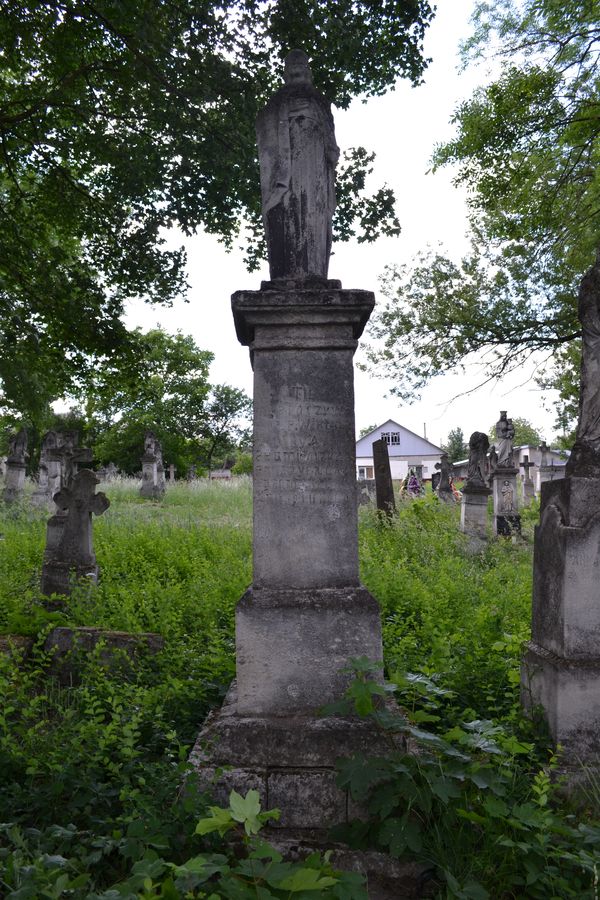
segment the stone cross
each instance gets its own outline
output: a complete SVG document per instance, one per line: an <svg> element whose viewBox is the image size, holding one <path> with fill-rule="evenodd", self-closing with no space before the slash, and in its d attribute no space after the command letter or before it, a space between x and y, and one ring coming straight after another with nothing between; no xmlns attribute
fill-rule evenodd
<svg viewBox="0 0 600 900"><path fill-rule="evenodd" d="M285 57L284 86L279 89L259 114L256 125L260 170L263 220L266 232L271 279L303 281L313 279L326 280L332 239L332 220L335 204L335 173L339 152L335 139L333 119L329 102L314 88L307 54L300 50L293 50Z"/></svg>
<svg viewBox="0 0 600 900"><path fill-rule="evenodd" d="M87 577L93 581L97 580L97 570L92 538L92 515L101 515L108 509L110 502L104 493L95 493L96 486L100 483L93 471L88 469L81 469L73 478L71 486L63 488L54 496L54 502L65 515L57 546L45 557L42 573L42 594L58 593L68 595L70 591L70 578L72 573L78 578Z"/></svg>
<svg viewBox="0 0 600 900"><path fill-rule="evenodd" d="M163 496L165 489L165 479L161 444L152 430L146 430L144 440L144 454L141 459L142 465L142 484L140 488L140 496L149 499L157 499Z"/></svg>
<svg viewBox="0 0 600 900"><path fill-rule="evenodd" d="M525 453L522 464L520 462L520 468L523 468L525 473L525 481L531 481L530 470L531 468L535 467L535 463L529 461L529 455Z"/></svg>
<svg viewBox="0 0 600 900"><path fill-rule="evenodd" d="M548 464L548 458L547 456L549 449L545 441L542 441L538 449L540 451L541 455L540 463L540 467L546 467Z"/></svg>
<svg viewBox="0 0 600 900"><path fill-rule="evenodd" d="M375 478L377 509L383 512L387 515L391 515L395 510L395 502L389 457L389 452L387 442L381 439L373 442L372 446Z"/></svg>

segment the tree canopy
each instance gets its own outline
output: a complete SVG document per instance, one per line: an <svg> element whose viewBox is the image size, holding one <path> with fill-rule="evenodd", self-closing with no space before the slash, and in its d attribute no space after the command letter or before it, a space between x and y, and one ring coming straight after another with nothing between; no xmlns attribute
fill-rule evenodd
<svg viewBox="0 0 600 900"><path fill-rule="evenodd" d="M447 437L446 442L442 444L441 448L443 452L447 454L451 463L465 458L468 454L468 447L464 439L464 434L462 428L457 427L450 430Z"/></svg>
<svg viewBox="0 0 600 900"><path fill-rule="evenodd" d="M0 343L0 379L5 406L35 414L52 398L60 395L78 373L94 367L96 359L132 350L120 316L126 298L136 297L167 304L185 291L185 253L165 246L165 230L176 224L187 236L201 227L231 246L243 222L249 223L248 265L255 265L261 252L259 186L254 129L256 112L280 81L281 62L287 50L303 45L314 60L315 85L342 108L355 96L382 94L401 76L418 84L426 64L422 51L423 34L433 14L428 0L393 0L375 5L367 0L339 0L335 4L305 0L226 0L222 2L159 0L0 0L0 289L0 315L5 327ZM354 148L341 166L336 234L343 240L357 232L363 240L398 231L393 194L385 186L368 197L363 186L374 157L362 148Z"/></svg>
<svg viewBox="0 0 600 900"><path fill-rule="evenodd" d="M464 48L465 60L494 56L502 73L455 110L456 137L435 149L434 168L451 164L456 169L456 183L468 188L473 249L459 264L434 249L421 254L412 268L389 268L383 286L388 302L373 323L373 335L384 343L372 349L371 360L399 380L398 393L407 396L434 375L476 358L485 364L485 377L497 377L521 365L534 350L547 360L545 383L559 388L572 413L577 386L578 353L571 349L579 334L576 296L580 278L593 260L600 234L600 183L597 176L600 147L600 70L600 3L596 0L580 3L575 0L503 0L497 3L478 2L474 18L474 33Z"/></svg>

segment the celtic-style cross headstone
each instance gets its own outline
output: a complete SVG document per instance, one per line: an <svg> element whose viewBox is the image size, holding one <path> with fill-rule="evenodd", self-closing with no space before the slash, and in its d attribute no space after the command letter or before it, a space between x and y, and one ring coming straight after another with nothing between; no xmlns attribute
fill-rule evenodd
<svg viewBox="0 0 600 900"><path fill-rule="evenodd" d="M108 509L110 502L104 493L95 494L95 489L99 482L94 472L88 469L82 469L74 476L70 487L63 488L54 495L54 502L66 515L60 539L51 556L47 556L42 571L42 590L44 594L56 593L69 594L72 573L77 578L87 577L93 581L97 580L97 570L92 538L92 514L100 515Z"/></svg>

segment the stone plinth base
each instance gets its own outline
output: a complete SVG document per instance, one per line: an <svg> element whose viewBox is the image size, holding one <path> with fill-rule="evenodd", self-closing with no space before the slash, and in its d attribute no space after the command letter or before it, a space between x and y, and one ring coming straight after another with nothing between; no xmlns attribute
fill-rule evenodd
<svg viewBox="0 0 600 900"><path fill-rule="evenodd" d="M521 668L521 702L526 711L530 712L537 706L542 706L553 742L562 746L565 762L576 765L580 762L600 761L600 656L594 659L565 659L532 642L525 645Z"/></svg>
<svg viewBox="0 0 600 900"><path fill-rule="evenodd" d="M137 657L145 653L155 655L164 648L164 639L161 635L153 633L131 633L105 630L91 627L56 627L48 634L43 649L52 655L49 671L64 684L72 684L78 679L77 653L89 654L100 647L97 657L100 665L113 671L117 669L121 671L129 669Z"/></svg>
<svg viewBox="0 0 600 900"><path fill-rule="evenodd" d="M364 479L357 482L357 498L358 506L374 505L376 501L376 494L375 479Z"/></svg>
<svg viewBox="0 0 600 900"><path fill-rule="evenodd" d="M487 538L488 526L488 499L491 494L491 490L485 486L477 487L465 485L461 502L461 509L460 528L462 532L483 539Z"/></svg>
<svg viewBox="0 0 600 900"><path fill-rule="evenodd" d="M496 535L500 536L509 537L521 533L521 519L520 515L500 515L494 517L495 531Z"/></svg>
<svg viewBox="0 0 600 900"><path fill-rule="evenodd" d="M272 715L277 716L314 714L325 704L342 696L348 683L348 676L339 674L350 658L364 656L373 661L382 659L380 611L376 600L362 587L313 590L273 590L250 588L238 603L236 614L237 709L240 715Z"/></svg>
<svg viewBox="0 0 600 900"><path fill-rule="evenodd" d="M360 752L371 755L383 755L389 751L389 743L370 720L358 718L302 716L245 716L238 713L236 684L230 690L221 710L209 716L192 752L190 759L202 789L210 790L218 804L228 805L229 792L233 789L244 795L250 788L259 791L262 809L279 808L282 817L270 827L280 835L300 835L309 840L323 840L331 826L359 817L360 813L346 791L337 787L335 763L338 758ZM224 766L232 767L221 771Z"/></svg>
<svg viewBox="0 0 600 900"><path fill-rule="evenodd" d="M32 505L38 507L49 507L52 501L52 499L48 491L44 490L36 490L31 496L30 501Z"/></svg>
<svg viewBox="0 0 600 900"><path fill-rule="evenodd" d="M89 583L96 584L98 579L98 565L82 566L75 566L50 559L45 561L42 568L41 593L47 596L54 594L69 596L75 581L86 579Z"/></svg>
<svg viewBox="0 0 600 900"><path fill-rule="evenodd" d="M3 494L3 498L6 503L11 503L16 501L22 497L24 490L26 471L26 466L6 460L5 486Z"/></svg>
<svg viewBox="0 0 600 900"><path fill-rule="evenodd" d="M524 481L522 486L523 488L523 500L524 506L529 506L532 500L535 499L535 488L533 480L529 479Z"/></svg>

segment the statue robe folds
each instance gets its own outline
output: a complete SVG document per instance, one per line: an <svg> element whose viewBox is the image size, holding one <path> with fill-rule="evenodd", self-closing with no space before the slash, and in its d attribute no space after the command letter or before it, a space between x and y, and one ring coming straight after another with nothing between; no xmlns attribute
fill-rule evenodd
<svg viewBox="0 0 600 900"><path fill-rule="evenodd" d="M301 281L327 278L332 236L332 220L335 204L335 170L339 154L335 139L333 119L329 102L306 80L299 83L286 84L275 93L257 117L257 137L259 153L263 218L267 239L271 278Z"/></svg>
<svg viewBox="0 0 600 900"><path fill-rule="evenodd" d="M566 468L566 475L574 475L600 477L600 252L594 265L585 275L581 283L578 301L578 311L582 329L582 351L579 414L576 441Z"/></svg>

